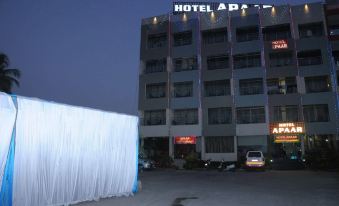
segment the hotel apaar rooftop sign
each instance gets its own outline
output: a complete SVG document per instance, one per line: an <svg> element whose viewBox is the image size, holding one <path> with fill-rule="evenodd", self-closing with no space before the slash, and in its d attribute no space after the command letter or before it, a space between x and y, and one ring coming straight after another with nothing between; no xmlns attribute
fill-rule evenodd
<svg viewBox="0 0 339 206"><path fill-rule="evenodd" d="M173 14L177 14L185 12L210 12L224 10L231 11L235 10L244 9L251 7L261 7L263 8L272 7L272 5L254 4L242 4L237 3L233 4L229 3L206 2L174 2L173 5Z"/></svg>

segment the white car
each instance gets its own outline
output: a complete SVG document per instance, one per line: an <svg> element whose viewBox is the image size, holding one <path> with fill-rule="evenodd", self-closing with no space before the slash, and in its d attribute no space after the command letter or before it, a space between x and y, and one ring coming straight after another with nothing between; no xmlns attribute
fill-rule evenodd
<svg viewBox="0 0 339 206"><path fill-rule="evenodd" d="M264 169L265 167L265 159L263 153L260 151L248 151L246 155L246 167L249 168L260 168Z"/></svg>

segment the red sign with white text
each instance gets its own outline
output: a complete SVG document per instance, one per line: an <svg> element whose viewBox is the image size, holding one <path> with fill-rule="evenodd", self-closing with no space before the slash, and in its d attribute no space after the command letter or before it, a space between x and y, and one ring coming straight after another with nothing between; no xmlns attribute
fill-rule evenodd
<svg viewBox="0 0 339 206"><path fill-rule="evenodd" d="M273 50L282 49L288 49L288 45L287 40L275 40L277 41L272 41L272 48Z"/></svg>
<svg viewBox="0 0 339 206"><path fill-rule="evenodd" d="M175 137L175 144L196 144L196 137L194 136L177 136L179 137Z"/></svg>

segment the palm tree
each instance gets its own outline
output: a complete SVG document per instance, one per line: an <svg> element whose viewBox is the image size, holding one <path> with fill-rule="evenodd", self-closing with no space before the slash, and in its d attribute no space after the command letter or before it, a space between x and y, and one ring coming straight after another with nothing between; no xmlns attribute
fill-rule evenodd
<svg viewBox="0 0 339 206"><path fill-rule="evenodd" d="M19 87L19 83L18 78L20 78L21 73L18 69L14 69L8 68L9 64L9 60L6 54L0 53L0 92L5 92L10 94L14 84Z"/></svg>

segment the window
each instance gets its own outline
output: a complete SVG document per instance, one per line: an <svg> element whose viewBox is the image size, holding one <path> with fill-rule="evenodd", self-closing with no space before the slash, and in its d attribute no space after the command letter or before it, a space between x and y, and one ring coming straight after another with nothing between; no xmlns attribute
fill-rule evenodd
<svg viewBox="0 0 339 206"><path fill-rule="evenodd" d="M274 106L273 111L273 121L276 122L294 122L299 121L298 115L299 116L298 110L298 106L296 105L287 105L285 106Z"/></svg>
<svg viewBox="0 0 339 206"><path fill-rule="evenodd" d="M162 72L166 71L166 58L162 58L164 59L160 59L150 60L146 61L146 67L145 72L146 74L151 73Z"/></svg>
<svg viewBox="0 0 339 206"><path fill-rule="evenodd" d="M208 153L233 153L234 151L234 137L232 136L213 136L215 137L210 136L206 136L205 139L205 152Z"/></svg>
<svg viewBox="0 0 339 206"><path fill-rule="evenodd" d="M192 97L193 95L193 82L178 82L173 84L174 86L174 91L173 96L177 98L184 97Z"/></svg>
<svg viewBox="0 0 339 206"><path fill-rule="evenodd" d="M223 107L219 108L209 108L208 111L208 124L212 125L217 124L230 124L232 121L232 109L229 107Z"/></svg>
<svg viewBox="0 0 339 206"><path fill-rule="evenodd" d="M323 63L322 62L321 50L311 50L307 51L302 51L298 52L297 56L298 58L298 62L299 66L319 65Z"/></svg>
<svg viewBox="0 0 339 206"><path fill-rule="evenodd" d="M247 79L239 80L240 95L248 95L263 94L263 81L261 78L258 78L254 79Z"/></svg>
<svg viewBox="0 0 339 206"><path fill-rule="evenodd" d="M234 68L237 69L247 68L254 67L260 67L261 65L261 59L260 53L250 53L246 54L236 55L233 57L234 61Z"/></svg>
<svg viewBox="0 0 339 206"><path fill-rule="evenodd" d="M175 72L186 71L192 70L196 70L198 68L197 59L196 57L191 57L193 58L178 58L174 59L174 68Z"/></svg>
<svg viewBox="0 0 339 206"><path fill-rule="evenodd" d="M242 108L237 108L237 123L239 124L243 124L260 123L265 123L265 111L264 107L240 107Z"/></svg>
<svg viewBox="0 0 339 206"><path fill-rule="evenodd" d="M289 24L286 24L282 25L277 25L264 28L263 29L264 40L267 41L271 41L278 40L287 39L291 38L290 26Z"/></svg>
<svg viewBox="0 0 339 206"><path fill-rule="evenodd" d="M229 59L227 55L220 55L218 56L211 56L207 57L207 69L209 70L224 69L229 68Z"/></svg>
<svg viewBox="0 0 339 206"><path fill-rule="evenodd" d="M293 61L293 55L292 51L287 51L285 52L278 52L270 53L269 55L270 63L270 67L280 67L292 65Z"/></svg>
<svg viewBox="0 0 339 206"><path fill-rule="evenodd" d="M336 66L339 67L339 51L333 51L332 55L333 54L334 61Z"/></svg>
<svg viewBox="0 0 339 206"><path fill-rule="evenodd" d="M299 34L300 38L305 38L316 37L323 36L323 24L321 23L312 23L308 24L305 24L299 25Z"/></svg>
<svg viewBox="0 0 339 206"><path fill-rule="evenodd" d="M164 110L152 110L148 111L145 111L144 114L144 125L165 125L166 123L166 111Z"/></svg>
<svg viewBox="0 0 339 206"><path fill-rule="evenodd" d="M148 42L147 40L148 49L157 48L165 47L167 43L167 37L166 33L160 33L162 34L158 34L148 35Z"/></svg>
<svg viewBox="0 0 339 206"><path fill-rule="evenodd" d="M253 27L237 28L236 31L236 36L237 42L244 42L249 41L258 40L259 34L259 30L257 26L255 26Z"/></svg>
<svg viewBox="0 0 339 206"><path fill-rule="evenodd" d="M304 105L303 108L304 118L306 122L328 122L329 120L328 104L321 104L319 105Z"/></svg>
<svg viewBox="0 0 339 206"><path fill-rule="evenodd" d="M146 97L149 98L164 98L166 95L166 83L157 83L153 84L147 84L146 87Z"/></svg>
<svg viewBox="0 0 339 206"><path fill-rule="evenodd" d="M296 78L294 77L286 77L284 78L277 78L267 79L267 91L269 95L276 94L282 94L297 93L297 87Z"/></svg>
<svg viewBox="0 0 339 206"><path fill-rule="evenodd" d="M192 43L192 32L190 31L185 31L187 32L182 32L173 34L174 43L174 47L189 45L193 44Z"/></svg>
<svg viewBox="0 0 339 206"><path fill-rule="evenodd" d="M204 44L209 44L220 43L227 42L227 29L225 28L221 28L223 29L218 29L205 31L202 33L203 41Z"/></svg>
<svg viewBox="0 0 339 206"><path fill-rule="evenodd" d="M182 109L178 110L174 110L174 114L173 125L189 125L198 124L198 110L196 109Z"/></svg>
<svg viewBox="0 0 339 206"><path fill-rule="evenodd" d="M218 80L214 81L206 81L205 84L205 95L206 97L217 96L225 96L230 95L230 81L228 80Z"/></svg>
<svg viewBox="0 0 339 206"><path fill-rule="evenodd" d="M317 76L313 77L305 77L306 94L307 93L313 93L322 92L326 92L330 91L330 80L328 76Z"/></svg>

